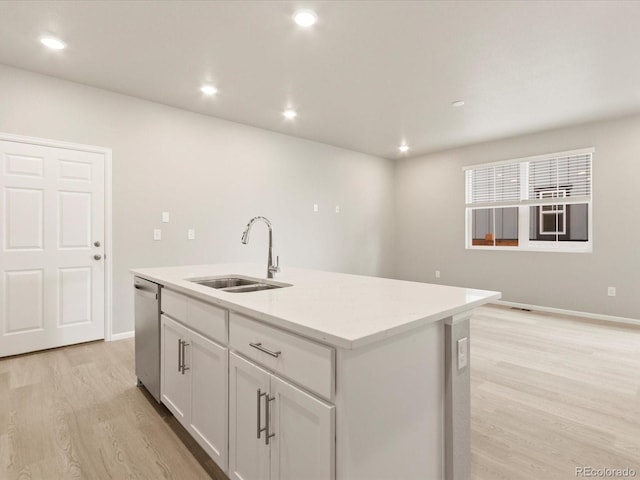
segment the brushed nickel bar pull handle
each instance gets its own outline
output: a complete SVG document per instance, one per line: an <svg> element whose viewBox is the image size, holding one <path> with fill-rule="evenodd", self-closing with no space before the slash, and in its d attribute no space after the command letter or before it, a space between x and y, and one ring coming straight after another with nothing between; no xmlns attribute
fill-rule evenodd
<svg viewBox="0 0 640 480"><path fill-rule="evenodd" d="M191 368L186 366L186 347L191 345L190 344L183 340L182 345L182 373L184 376L185 372L185 371L190 370L190 369Z"/></svg>
<svg viewBox="0 0 640 480"><path fill-rule="evenodd" d="M178 339L178 372L181 372L182 366L182 359L181 355L182 351L182 340L180 339Z"/></svg>
<svg viewBox="0 0 640 480"><path fill-rule="evenodd" d="M257 343L249 343L250 346L260 351L276 358L280 356L282 352L281 351L277 351L275 352L263 347L261 342Z"/></svg>
<svg viewBox="0 0 640 480"><path fill-rule="evenodd" d="M260 403L262 397L267 395L267 393L262 393L260 388L257 391L257 438L260 439L261 437L261 432L266 431L266 426L265 428L261 428L261 407Z"/></svg>
<svg viewBox="0 0 640 480"><path fill-rule="evenodd" d="M270 430L271 425L270 424L270 402L275 401L275 397L270 397L268 394L265 398L266 427L265 444L269 446L270 438L275 437L275 433L271 433Z"/></svg>

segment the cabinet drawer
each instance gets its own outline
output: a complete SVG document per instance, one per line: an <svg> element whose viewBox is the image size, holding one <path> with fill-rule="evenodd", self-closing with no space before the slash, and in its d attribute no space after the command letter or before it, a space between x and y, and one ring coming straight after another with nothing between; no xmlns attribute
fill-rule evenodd
<svg viewBox="0 0 640 480"><path fill-rule="evenodd" d="M187 296L174 292L165 288L163 288L161 292L161 311L165 314L177 320L185 322L187 318Z"/></svg>
<svg viewBox="0 0 640 480"><path fill-rule="evenodd" d="M227 345L227 310L167 289L162 289L161 300L161 309L163 313L209 338Z"/></svg>
<svg viewBox="0 0 640 480"><path fill-rule="evenodd" d="M335 392L334 372L335 368L335 353L334 349L266 325L243 316L232 312L230 316L229 329L229 344L231 348L260 363L273 371L326 398L332 400Z"/></svg>
<svg viewBox="0 0 640 480"><path fill-rule="evenodd" d="M226 345L227 343L227 310L193 298L188 298L187 309L187 322L190 328L192 328L205 336L218 341Z"/></svg>

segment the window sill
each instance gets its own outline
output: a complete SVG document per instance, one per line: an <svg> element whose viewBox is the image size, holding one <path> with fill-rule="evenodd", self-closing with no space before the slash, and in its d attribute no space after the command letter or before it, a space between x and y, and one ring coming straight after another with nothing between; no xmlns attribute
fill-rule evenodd
<svg viewBox="0 0 640 480"><path fill-rule="evenodd" d="M486 246L474 245L465 247L468 250L511 251L541 252L548 253L592 253L592 244L587 245L573 246L564 245L558 246L551 246L547 245L541 246Z"/></svg>

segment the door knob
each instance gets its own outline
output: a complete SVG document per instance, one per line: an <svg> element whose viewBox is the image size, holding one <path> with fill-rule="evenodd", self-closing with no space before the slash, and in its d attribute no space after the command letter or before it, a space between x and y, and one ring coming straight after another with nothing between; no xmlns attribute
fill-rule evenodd
<svg viewBox="0 0 640 480"><path fill-rule="evenodd" d="M103 257L99 254L97 254L93 257L95 261L96 259L96 261L101 259Z"/></svg>
<svg viewBox="0 0 640 480"><path fill-rule="evenodd" d="M95 247L100 247L101 245L100 241L95 241L94 244Z"/></svg>

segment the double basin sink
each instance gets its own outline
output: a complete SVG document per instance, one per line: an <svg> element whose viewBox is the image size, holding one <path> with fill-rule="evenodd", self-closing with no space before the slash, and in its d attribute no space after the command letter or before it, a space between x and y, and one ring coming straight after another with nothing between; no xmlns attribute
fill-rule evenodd
<svg viewBox="0 0 640 480"><path fill-rule="evenodd" d="M244 293L275 289L291 286L290 284L254 279L249 277L229 276L222 276L218 277L186 279L197 284L230 293Z"/></svg>

